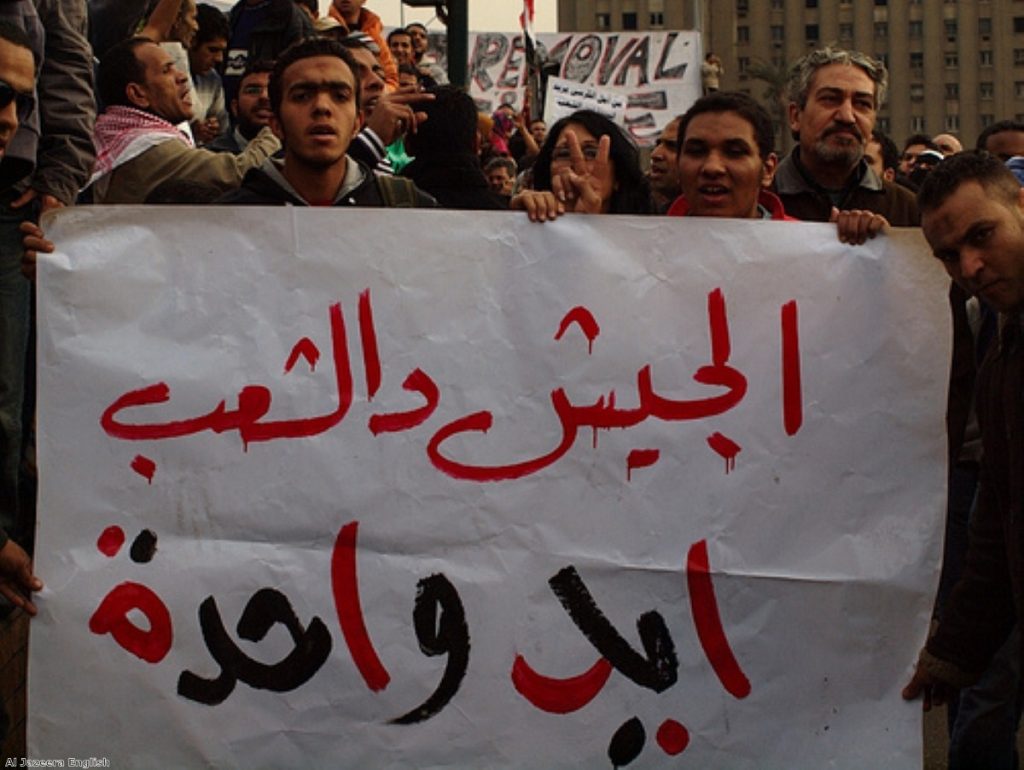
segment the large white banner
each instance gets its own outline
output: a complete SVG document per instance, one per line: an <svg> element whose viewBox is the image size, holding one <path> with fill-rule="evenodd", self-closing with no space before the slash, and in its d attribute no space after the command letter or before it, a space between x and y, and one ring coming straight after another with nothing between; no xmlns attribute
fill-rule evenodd
<svg viewBox="0 0 1024 770"><path fill-rule="evenodd" d="M359 210L91 207L66 210L46 225L59 248L39 269L39 457L41 473L37 570L47 583L31 633L28 741L34 758L98 757L124 768L690 767L738 769L920 767L920 708L898 696L927 628L944 513L944 415L950 347L946 279L917 232L897 231L861 247L841 245L831 225L688 219L568 216L541 227L514 213Z"/></svg>

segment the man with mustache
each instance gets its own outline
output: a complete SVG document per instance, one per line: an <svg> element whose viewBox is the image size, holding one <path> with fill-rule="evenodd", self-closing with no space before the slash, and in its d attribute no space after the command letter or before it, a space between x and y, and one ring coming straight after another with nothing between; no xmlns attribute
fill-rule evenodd
<svg viewBox="0 0 1024 770"><path fill-rule="evenodd" d="M92 186L96 203L142 203L153 189L168 181L187 181L212 187L224 192L236 188L248 170L257 166L279 149L280 144L268 126L262 129L241 154L216 153L195 148L190 138L175 127L192 116L188 77L178 70L167 52L147 38L134 38L115 45L105 54L99 65L97 80L99 96L107 106L103 114L97 119L95 137L97 156Z"/></svg>
<svg viewBox="0 0 1024 770"><path fill-rule="evenodd" d="M875 126L878 108L884 100L887 84L887 72L881 63L862 53L827 47L807 55L796 64L789 85L789 124L798 146L779 164L773 185L788 214L806 221L834 221L855 215L861 220L869 238L887 225L914 226L920 222L912 192L881 179L868 166L863 154Z"/></svg>

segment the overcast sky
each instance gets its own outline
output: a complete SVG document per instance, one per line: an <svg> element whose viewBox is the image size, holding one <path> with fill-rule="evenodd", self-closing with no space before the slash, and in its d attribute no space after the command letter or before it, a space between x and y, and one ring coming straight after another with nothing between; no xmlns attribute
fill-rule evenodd
<svg viewBox="0 0 1024 770"><path fill-rule="evenodd" d="M471 31L515 31L519 29L519 16L523 8L523 0L467 0L469 5L469 27ZM420 21L427 24L430 29L442 30L443 26L438 22L428 23L434 16L433 8L414 8L402 5L400 0L367 0L366 7L381 16L385 26L397 26L403 22ZM535 27L538 32L555 32L557 25L557 0L535 0ZM331 0L320 0L322 13L326 13Z"/></svg>

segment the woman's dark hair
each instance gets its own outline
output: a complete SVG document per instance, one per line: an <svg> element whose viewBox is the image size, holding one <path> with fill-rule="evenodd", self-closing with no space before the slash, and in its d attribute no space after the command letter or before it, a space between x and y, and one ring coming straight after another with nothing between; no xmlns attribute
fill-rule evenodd
<svg viewBox="0 0 1024 770"><path fill-rule="evenodd" d="M609 157L613 164L616 184L610 200L610 213L623 214L652 214L649 185L640 165L637 147L621 128L604 116L589 110L580 110L557 121L550 129L533 165L533 182L535 190L551 190L551 161L556 144L564 129L571 123L576 123L584 127L597 139L608 135L611 141Z"/></svg>

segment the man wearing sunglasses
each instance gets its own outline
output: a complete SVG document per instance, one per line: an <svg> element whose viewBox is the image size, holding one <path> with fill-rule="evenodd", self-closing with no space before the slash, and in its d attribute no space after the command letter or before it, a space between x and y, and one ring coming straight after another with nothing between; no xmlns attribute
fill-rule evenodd
<svg viewBox="0 0 1024 770"><path fill-rule="evenodd" d="M35 57L31 47L31 40L23 30L0 19L0 168L3 167L7 149L22 122L30 117L34 109ZM31 560L25 551L6 535L5 529L0 529L0 594L10 605L19 606L35 615L35 607L23 594L42 588L41 582L32 575ZM11 515L15 502L0 496L0 521L9 530L16 523ZM7 437L8 428L0 423L0 436ZM5 719L0 714L0 725L4 725ZM0 193L6 194L8 190L0 187ZM20 248L16 256L20 260Z"/></svg>
<svg viewBox="0 0 1024 770"><path fill-rule="evenodd" d="M21 223L36 219L42 212L73 203L93 164L92 130L95 119L91 53L85 34L87 15L86 0L3 0L0 4L0 22L6 24L0 56L0 112L3 116L0 128L0 362L0 531L28 545L34 531L33 479L35 466L27 460L24 439L28 431L23 415L32 413L32 398L27 376L29 369L31 313L31 284L21 275ZM0 548L0 573L4 573L3 552ZM0 614L8 607L0 598Z"/></svg>

